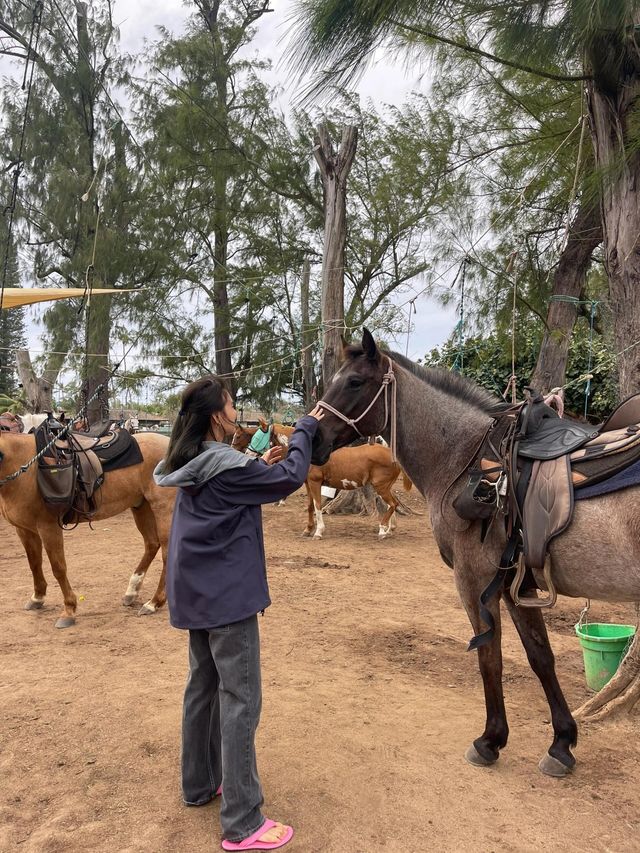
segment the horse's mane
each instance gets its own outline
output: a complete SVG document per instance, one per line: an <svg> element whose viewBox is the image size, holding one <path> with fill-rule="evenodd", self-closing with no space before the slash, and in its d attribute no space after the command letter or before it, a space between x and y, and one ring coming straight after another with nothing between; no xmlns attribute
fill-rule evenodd
<svg viewBox="0 0 640 853"><path fill-rule="evenodd" d="M424 367L412 361L402 354L393 351L381 350L383 355L387 355L402 367L425 383L490 415L496 414L506 409L510 406L500 398L455 371L437 367ZM347 349L347 357L356 357L365 353L360 345L350 345Z"/></svg>

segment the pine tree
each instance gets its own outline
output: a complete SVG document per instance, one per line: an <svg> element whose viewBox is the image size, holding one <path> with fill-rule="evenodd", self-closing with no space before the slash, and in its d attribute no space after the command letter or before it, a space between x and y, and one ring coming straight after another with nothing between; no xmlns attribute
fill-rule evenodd
<svg viewBox="0 0 640 853"><path fill-rule="evenodd" d="M25 342L25 332L24 309L19 307L10 309L0 308L0 397L15 398L19 393L15 356L16 350L24 346ZM0 220L0 279L4 284L4 289L20 287L19 271L14 241L9 239L7 218L3 216ZM3 184L2 191L4 197L7 187Z"/></svg>

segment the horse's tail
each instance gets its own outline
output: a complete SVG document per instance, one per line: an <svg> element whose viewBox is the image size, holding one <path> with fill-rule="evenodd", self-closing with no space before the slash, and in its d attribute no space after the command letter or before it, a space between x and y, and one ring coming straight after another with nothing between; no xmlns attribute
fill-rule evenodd
<svg viewBox="0 0 640 853"><path fill-rule="evenodd" d="M412 487L413 483L412 482L404 470L405 469L401 469L402 476L403 480L403 486L405 491L410 491Z"/></svg>

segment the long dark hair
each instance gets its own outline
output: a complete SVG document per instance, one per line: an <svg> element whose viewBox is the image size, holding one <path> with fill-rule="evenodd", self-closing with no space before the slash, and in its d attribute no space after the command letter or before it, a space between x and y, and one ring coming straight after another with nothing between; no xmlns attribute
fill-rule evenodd
<svg viewBox="0 0 640 853"><path fill-rule="evenodd" d="M168 474L182 467L199 454L202 444L209 430L211 415L223 410L230 395L224 381L214 375L208 375L187 385L182 394L179 414L174 424L164 465L163 473Z"/></svg>

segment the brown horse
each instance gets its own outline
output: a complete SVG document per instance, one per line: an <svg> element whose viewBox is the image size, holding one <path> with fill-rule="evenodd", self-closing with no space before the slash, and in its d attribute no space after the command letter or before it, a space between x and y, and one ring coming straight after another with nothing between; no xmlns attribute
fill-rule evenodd
<svg viewBox="0 0 640 853"><path fill-rule="evenodd" d="M312 457L317 464L326 461L333 450L353 440L355 429L361 434L381 434L392 441L396 436L398 458L429 503L433 534L445 563L452 568L456 585L476 635L485 629L487 611L495 625L490 641L478 647L479 665L484 687L487 721L483 732L468 749L465 756L472 765L487 766L496 762L509 737L503 690L500 600L501 596L522 640L529 662L547 695L554 739L539 765L544 774L563 776L572 770L576 761L571 751L577 740L577 728L556 676L554 660L541 610L516 606L509 588L510 579L495 575L507 542L505 525L498 519L483 531L481 521L464 522L452 505L468 484L468 469L495 418L505 409L503 402L455 372L424 368L397 353L380 351L370 333L365 330L361 346L345 347L345 362L333 379L322 402L329 407L315 434ZM577 502L570 525L549 544L551 573L558 593L569 596L610 601L640 602L640 487L636 486ZM533 570L538 589L549 588L541 570ZM483 595L493 578L497 578L494 596Z"/></svg>
<svg viewBox="0 0 640 853"><path fill-rule="evenodd" d="M410 491L412 483L399 465L392 460L390 449L377 444L371 445L366 444L356 447L346 447L334 452L323 466L311 465L305 484L308 500L308 522L303 534L318 539L323 537L325 526L322 511L322 498L321 489L324 484L335 489L352 490L370 484L389 508L379 517L379 538L383 539L390 535L396 525L395 514L399 504L391 488L402 472L405 491ZM238 426L231 445L241 451L246 451L257 428L245 428ZM271 434L271 446L286 446L294 428L274 423ZM267 424L261 421L261 429L266 430Z"/></svg>
<svg viewBox="0 0 640 853"><path fill-rule="evenodd" d="M163 567L158 586L153 596L140 610L141 615L153 613L166 602L165 573L167 544L176 490L156 486L152 471L166 453L168 438L158 434L144 433L135 436L144 460L136 465L107 472L97 496L99 508L92 520L100 520L114 516L129 508L144 541L144 553L131 578L123 600L124 605L134 604L148 568L158 549L162 549ZM15 527L26 552L34 582L34 593L24 609L39 609L43 607L47 586L42 567L42 547L46 551L54 575L63 593L64 607L55 627L67 627L75 623L77 598L68 579L62 531L57 519L47 508L38 490L35 463L16 478L0 485L0 510L5 519ZM36 450L35 436L1 432L0 437L0 479L7 478L34 457Z"/></svg>

